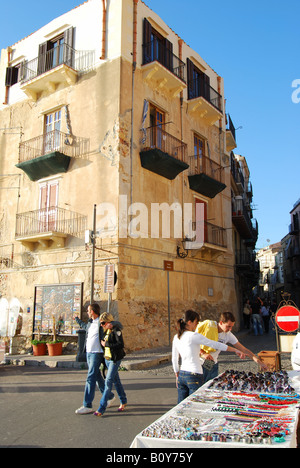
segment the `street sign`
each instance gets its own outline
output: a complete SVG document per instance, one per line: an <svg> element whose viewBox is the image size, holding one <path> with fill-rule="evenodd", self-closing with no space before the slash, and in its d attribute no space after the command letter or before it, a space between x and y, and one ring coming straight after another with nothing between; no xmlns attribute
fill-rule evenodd
<svg viewBox="0 0 300 468"><path fill-rule="evenodd" d="M172 261L164 261L164 270L167 271L174 271L174 262Z"/></svg>
<svg viewBox="0 0 300 468"><path fill-rule="evenodd" d="M297 308L293 306L288 305L280 308L277 312L275 318L277 324L280 329L286 332L293 332L297 330L298 330L299 326L300 312Z"/></svg>
<svg viewBox="0 0 300 468"><path fill-rule="evenodd" d="M112 293L114 292L115 280L115 264L105 265L105 274L104 289L104 293Z"/></svg>

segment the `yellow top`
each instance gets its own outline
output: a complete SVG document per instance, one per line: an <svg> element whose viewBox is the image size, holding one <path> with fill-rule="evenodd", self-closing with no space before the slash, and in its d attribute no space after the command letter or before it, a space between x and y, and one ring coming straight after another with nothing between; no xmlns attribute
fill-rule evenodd
<svg viewBox="0 0 300 468"><path fill-rule="evenodd" d="M110 348L107 346L106 345L104 352L104 358L110 360L112 358ZM106 332L105 339L106 342L108 339L108 337L111 332L111 331L109 328Z"/></svg>
<svg viewBox="0 0 300 468"><path fill-rule="evenodd" d="M209 320L204 320L206 321L200 322L198 324L196 330L197 333L201 334L207 338L214 341L218 341L218 327L217 322ZM211 353L216 351L216 350L210 347L203 345L201 345L201 349L210 354Z"/></svg>

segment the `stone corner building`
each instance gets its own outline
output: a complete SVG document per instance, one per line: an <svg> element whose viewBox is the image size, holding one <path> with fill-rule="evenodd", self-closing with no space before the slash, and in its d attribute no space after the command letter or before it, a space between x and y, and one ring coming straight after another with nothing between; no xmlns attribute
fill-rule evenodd
<svg viewBox="0 0 300 468"><path fill-rule="evenodd" d="M0 66L0 184L0 335L30 337L38 332L50 334L54 325L60 333L73 338L77 329L72 316L82 313L91 296L92 250L85 231L93 230L94 205L97 206L93 296L106 311L108 296L104 291L105 265L114 264L117 281L111 297L111 312L123 323L126 348L133 350L167 345L174 333L176 321L188 307L199 311L202 318L216 318L221 311L230 310L235 314L239 326L243 292L239 279L240 269L236 268L236 250L252 253L258 231L243 229L238 222L233 225L232 198L238 194L240 206L247 193L239 189L240 181L233 181L232 151L236 146L234 125L226 113L223 79L156 14L140 0L89 0L51 22L22 40L2 51ZM250 225L242 208L237 216ZM202 241L192 238L200 228ZM247 278L247 287L254 280Z"/></svg>

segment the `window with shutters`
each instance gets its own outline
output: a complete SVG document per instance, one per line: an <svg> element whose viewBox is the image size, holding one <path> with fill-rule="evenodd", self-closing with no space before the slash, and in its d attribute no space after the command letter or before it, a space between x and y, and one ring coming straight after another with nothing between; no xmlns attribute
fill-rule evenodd
<svg viewBox="0 0 300 468"><path fill-rule="evenodd" d="M158 32L145 17L144 19L143 32L143 65L145 65L154 62L158 62L175 75L185 83L185 64L177 56L173 54L173 46L172 42Z"/></svg>
<svg viewBox="0 0 300 468"><path fill-rule="evenodd" d="M39 45L38 68L38 75L39 75L60 65L65 64L71 67L74 67L75 52L73 48L74 28L70 28L62 34L44 43Z"/></svg>
<svg viewBox="0 0 300 468"><path fill-rule="evenodd" d="M61 143L61 132L60 134L61 128L61 111L60 109L56 111L49 114L45 115L45 122L44 145L44 155L60 149Z"/></svg>
<svg viewBox="0 0 300 468"><path fill-rule="evenodd" d="M12 67L7 67L6 72L6 74L5 85L10 87L17 83L23 79L24 71L24 66L25 62L24 62Z"/></svg>
<svg viewBox="0 0 300 468"><path fill-rule="evenodd" d="M55 231L56 227L58 208L58 180L46 182L40 185L39 210L39 214L40 218L39 220L40 226L40 232L46 232Z"/></svg>
<svg viewBox="0 0 300 468"><path fill-rule="evenodd" d="M215 107L218 111L222 113L222 97L216 90L211 87L210 82L210 77L202 71L187 57L187 70L188 92L188 99L191 100L197 98L203 98L210 104Z"/></svg>

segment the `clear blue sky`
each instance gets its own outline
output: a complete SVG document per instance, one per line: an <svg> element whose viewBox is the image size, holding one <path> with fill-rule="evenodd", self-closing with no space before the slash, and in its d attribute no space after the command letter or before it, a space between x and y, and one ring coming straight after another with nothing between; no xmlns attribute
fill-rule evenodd
<svg viewBox="0 0 300 468"><path fill-rule="evenodd" d="M237 131L237 147L236 152L246 157L250 168L254 194L254 216L259 222L259 233L258 248L280 241L288 232L290 221L290 211L295 203L300 197L300 145L300 104L292 103L292 82L300 77L300 60L299 55L300 33L300 0L253 0L249 3L238 0L215 0L211 2L199 0L145 0L146 4L154 11L189 45L200 54L215 71L224 78L227 107L236 128L243 127ZM5 48L32 33L56 17L83 3L75 0L52 0L48 6L38 0L11 0L2 4L1 11L0 48Z"/></svg>

